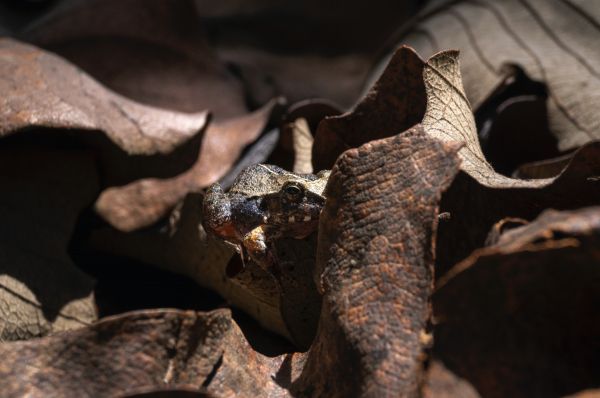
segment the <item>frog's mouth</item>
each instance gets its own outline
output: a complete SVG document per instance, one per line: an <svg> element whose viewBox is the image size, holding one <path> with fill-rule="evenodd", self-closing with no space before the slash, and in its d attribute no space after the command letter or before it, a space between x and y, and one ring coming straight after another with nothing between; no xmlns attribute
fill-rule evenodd
<svg viewBox="0 0 600 398"><path fill-rule="evenodd" d="M320 206L314 206L310 208L300 209L296 209L293 211L282 212L273 216L269 217L268 222L271 226L274 226L280 230L282 236L300 239L306 237L318 228L319 219L322 207Z"/></svg>

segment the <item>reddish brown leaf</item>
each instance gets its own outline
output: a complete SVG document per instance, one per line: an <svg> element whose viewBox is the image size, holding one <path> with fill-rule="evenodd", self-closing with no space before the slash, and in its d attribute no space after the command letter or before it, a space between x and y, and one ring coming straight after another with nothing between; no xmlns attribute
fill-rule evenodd
<svg viewBox="0 0 600 398"><path fill-rule="evenodd" d="M356 106L352 111L342 115L329 117L320 123L316 133L313 154L313 161L316 170L327 169L331 168L336 159L344 150L355 147L372 140L399 134L422 120L425 110L425 90L423 82L422 73L424 63L413 50L407 47L400 47L392 58L385 71L369 92Z"/></svg>
<svg viewBox="0 0 600 398"><path fill-rule="evenodd" d="M598 360L600 325L598 314L600 263L600 209L596 207L568 212L547 211L531 224L510 230L502 235L496 245L475 251L471 256L451 269L438 283L434 297L434 308L436 320L434 354L451 370L471 383L482 396L494 397L563 396L597 385L599 364Z"/></svg>
<svg viewBox="0 0 600 398"><path fill-rule="evenodd" d="M55 140L56 147L45 146L41 143L25 145L17 140L21 136L14 136L0 141L0 184L2 191L0 214L3 226L0 230L0 341L28 339L67 329L79 328L92 322L97 318L92 291L94 280L77 268L67 253L67 246L79 213L92 201L98 190L97 170L92 154L80 148L60 144L60 140Z"/></svg>
<svg viewBox="0 0 600 398"><path fill-rule="evenodd" d="M402 124L415 118L422 117L424 130L430 135L447 142L461 142L466 144L460 151L462 173L445 195L441 205L442 211L450 213L450 219L441 223L437 250L439 267L442 272L470 253L474 249L483 245L488 232L494 223L506 217L516 217L531 219L548 207L571 208L596 203L600 198L600 186L587 178L600 174L600 164L594 155L599 148L594 142L582 149L560 176L552 178L533 180L512 179L495 172L485 158L479 145L475 124L469 103L463 91L457 51L447 51L436 54L426 62L421 61L411 48L402 47L395 53L386 69L369 94L350 113L323 121L317 133L315 151L325 148L324 153L313 153L321 161L331 162L344 149L377 137L397 133ZM420 95L426 96L426 109L419 117L418 110L410 105L424 100ZM422 73L424 92L417 89L417 78ZM402 65L414 65L408 69ZM322 140L318 142L320 133Z"/></svg>
<svg viewBox="0 0 600 398"><path fill-rule="evenodd" d="M204 136L199 156L194 166L185 172L170 179L142 179L121 187L109 188L102 193L96 202L95 209L101 216L117 229L124 231L132 231L152 224L165 215L190 192L197 192L220 179L233 165L245 147L256 140L264 130L283 100L277 99L272 101L256 112L229 120L212 124L208 128Z"/></svg>
<svg viewBox="0 0 600 398"><path fill-rule="evenodd" d="M182 384L200 387L217 365L225 350L224 339L232 326L228 311L222 310L204 314L171 310L154 310L107 318L90 327L47 337L42 339L1 345L0 350L4 359L0 369L0 384L4 395L13 397L22 396L109 397L134 389L145 387Z"/></svg>
<svg viewBox="0 0 600 398"><path fill-rule="evenodd" d="M288 395L269 375L277 372L284 360L283 356L268 358L255 352L231 318L228 310L217 310L205 313L171 310L147 310L107 318L89 327L36 340L0 345L3 361L0 367L0 387L6 397L30 396L35 397L57 396L68 397L103 397L126 396L141 390L183 389L207 393L211 396L232 396L243 391L244 396Z"/></svg>
<svg viewBox="0 0 600 398"><path fill-rule="evenodd" d="M228 264L240 261L239 256L232 248L215 239L209 238L201 227L202 199L199 195L188 195L179 211L180 215L175 230L170 233L158 228L148 228L130 233L125 233L102 223L90 232L89 240L84 243L92 253L98 251L135 259L157 267L188 276L203 287L216 291L234 306L245 311L257 320L264 327L285 336L290 335L282 319L279 307L279 293L277 285L272 276L253 263L249 264L244 272L233 278L228 277L227 272ZM84 219L84 223L95 224Z"/></svg>
<svg viewBox="0 0 600 398"><path fill-rule="evenodd" d="M515 178L528 179L532 179L551 178L561 173L570 162L573 156L573 152L562 156L524 164L515 171L514 176Z"/></svg>
<svg viewBox="0 0 600 398"><path fill-rule="evenodd" d="M178 146L200 132L206 124L207 116L205 112L190 114L177 113L141 105L109 91L78 69L60 58L31 46L8 39L0 39L0 55L4 61L0 66L0 74L12 78L0 80L0 137L24 128L35 127L64 128L86 130L101 130L117 145L130 154L146 155L171 152Z"/></svg>
<svg viewBox="0 0 600 398"><path fill-rule="evenodd" d="M125 96L149 105L186 112L197 112L208 108L217 120L221 120L245 114L247 110L241 83L229 73L225 66L218 60L206 39L193 2L188 0L173 2L166 0L96 0L58 8L24 34L26 39L60 55L77 65L108 87Z"/></svg>
<svg viewBox="0 0 600 398"><path fill-rule="evenodd" d="M474 388L466 381L450 371L440 362L434 359L430 364L427 370L426 380L422 392L424 398L479 398L480 396Z"/></svg>
<svg viewBox="0 0 600 398"><path fill-rule="evenodd" d="M428 344L429 295L433 286L433 245L437 220L437 204L444 189L449 185L458 169L457 145L446 145L425 136L422 127L418 126L400 135L370 143L344 153L335 164L326 191L328 199L320 221L317 267L324 270L322 278L324 296L319 331L300 380L294 387L302 394L314 396L418 396L423 373L422 364Z"/></svg>

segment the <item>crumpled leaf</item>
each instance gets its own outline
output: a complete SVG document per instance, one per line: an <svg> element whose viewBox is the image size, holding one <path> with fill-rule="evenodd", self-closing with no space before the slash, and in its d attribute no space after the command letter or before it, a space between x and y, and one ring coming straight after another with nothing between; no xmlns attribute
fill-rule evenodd
<svg viewBox="0 0 600 398"><path fill-rule="evenodd" d="M548 207L573 208L593 204L600 200L600 187L591 177L600 174L600 163L596 159L600 146L593 142L579 151L561 174L552 178L533 180L512 179L495 172L486 160L480 148L472 112L462 87L457 51L442 51L424 63L410 47L400 47L374 86L353 111L339 117L327 118L319 126L315 141L314 162L320 161L319 166L326 166L345 149L383 136L397 134L416 119L422 118L423 127L428 134L446 142L458 142L466 144L459 152L462 161L460 174L444 196L440 210L450 214L450 219L441 223L438 238L437 255L440 274L475 249L482 246L492 225L504 217L516 217L531 219ZM418 105L426 101L426 110Z"/></svg>
<svg viewBox="0 0 600 398"><path fill-rule="evenodd" d="M428 56L446 48L461 48L465 91L475 110L483 103L502 81L509 65L517 65L533 79L545 83L548 93L548 113L551 133L558 139L558 148L561 152L575 148L600 137L600 124L596 111L600 105L600 82L597 69L600 59L600 51L597 45L597 27L593 21L597 19L600 4L593 2L582 5L572 1L512 0L499 2L491 0L446 2L442 0L432 2L411 29L406 29L397 42L413 46L421 55Z"/></svg>
<svg viewBox="0 0 600 398"><path fill-rule="evenodd" d="M143 387L171 385L187 385L199 388L219 366L225 347L223 341L232 323L227 310L218 310L206 314L172 310L151 310L107 318L87 328L31 341L0 345L0 350L4 359L0 369L0 382L3 395L8 397L33 396L109 397Z"/></svg>
<svg viewBox="0 0 600 398"><path fill-rule="evenodd" d="M247 114L243 88L240 81L232 75L214 53L197 18L194 2L189 0L173 2L166 0L95 0L60 6L21 35L28 41L55 52L78 66L111 89L134 100L157 107L187 112L209 109L218 121Z"/></svg>
<svg viewBox="0 0 600 398"><path fill-rule="evenodd" d="M0 81L1 102L0 129L5 188L3 220L12 228L6 228L2 246L2 336L3 340L26 339L61 330L81 327L97 319L92 294L93 280L75 267L66 251L78 216L93 200L103 185L151 174L167 176L186 167L190 153L197 153L197 140L206 122L206 113L186 114L167 111L141 105L110 92L76 68L55 56L30 46L8 39L0 39L3 75L11 77Z"/></svg>
<svg viewBox="0 0 600 398"><path fill-rule="evenodd" d="M527 163L520 166L514 173L513 178L528 179L550 178L559 174L569 163L573 157L574 153L568 153L570 154L562 155L557 157L534 162Z"/></svg>
<svg viewBox="0 0 600 398"><path fill-rule="evenodd" d="M77 268L68 255L66 249L78 215L93 199L98 189L97 173L92 154L80 149L59 146L50 151L40 142L36 145L25 146L14 137L0 141L0 184L3 188L0 216L4 224L0 231L0 341L22 340L45 335L53 332L86 326L97 318L92 292L94 280Z"/></svg>
<svg viewBox="0 0 600 398"><path fill-rule="evenodd" d="M298 2L259 1L245 2L231 1L221 2L217 5L209 1L197 0L198 13L208 25L212 33L219 56L235 68L246 85L249 99L252 104L261 104L273 96L282 95L292 102L315 97L329 98L346 108L352 105L371 66L375 53L391 32L415 10L421 5L416 2L400 2L392 0L376 0L369 3L351 1L344 3L343 11L338 4L313 0Z"/></svg>
<svg viewBox="0 0 600 398"><path fill-rule="evenodd" d="M423 62L414 51L407 47L401 47L390 61L382 76L353 110L342 115L328 117L320 123L315 135L315 143L313 147L313 162L316 170L330 169L339 155L345 150L359 146L369 141L401 133L422 120L426 105L425 90L422 76Z"/></svg>
<svg viewBox="0 0 600 398"><path fill-rule="evenodd" d="M179 175L168 179L141 179L124 186L110 188L102 192L95 205L96 211L113 226L122 231L129 232L152 224L165 215L190 192L197 192L217 181L232 167L245 147L255 141L264 130L284 100L278 99L271 101L262 108L249 114L209 125L204 135L197 161L190 169Z"/></svg>
<svg viewBox="0 0 600 398"><path fill-rule="evenodd" d="M56 56L33 47L4 37L0 42L0 55L4 61L0 64L0 74L11 78L0 80L0 136L4 136L21 129L33 127L64 128L86 130L101 130L116 144L129 154L144 155L170 152L202 131L207 121L207 112L184 114L145 106L122 97L104 88L80 70Z"/></svg>
<svg viewBox="0 0 600 398"><path fill-rule="evenodd" d="M233 306L241 309L249 314L264 327L281 335L289 337L289 332L281 316L279 308L279 294L277 286L272 276L253 263L249 264L245 271L231 279L227 274L228 263L239 261L239 255L229 246L218 240L208 237L201 226L202 206L201 194L188 194L179 210L179 220L174 231L166 231L161 228L148 228L129 233L125 233L97 220L80 220L87 225L97 225L88 232L89 236L84 239L79 249L93 257L96 252L103 252L134 259L153 266L190 277L201 286L217 292Z"/></svg>
<svg viewBox="0 0 600 398"><path fill-rule="evenodd" d="M313 170L312 149L314 142L314 138L318 125L324 118L342 113L341 108L336 104L328 100L317 98L306 100L290 105L284 116L281 125L281 135L278 144L266 163L279 165L286 170L295 170L295 163L302 163L304 168ZM312 139L312 143L308 146L299 151L297 137L294 136L294 125L299 119L304 119L307 124L307 128L311 138L306 137L307 141Z"/></svg>
<svg viewBox="0 0 600 398"><path fill-rule="evenodd" d="M302 395L339 397L350 396L416 396L420 388L426 349L430 343L427 326L429 315L429 296L433 288L433 248L437 216L437 207L442 192L451 182L458 170L457 144L446 144L427 137L420 125L394 137L374 141L346 152L337 160L326 189L327 201L320 220L316 276L320 275L324 297L319 330L300 378L293 390Z"/></svg>
<svg viewBox="0 0 600 398"><path fill-rule="evenodd" d="M426 398L479 398L480 396L470 383L450 371L438 360L432 360L428 366L426 379L423 386L422 395Z"/></svg>
<svg viewBox="0 0 600 398"><path fill-rule="evenodd" d="M562 396L597 386L598 377L598 340L600 320L597 312L598 305L600 272L598 247L600 236L600 208L592 207L569 211L546 211L530 224L509 230L503 234L495 245L477 250L463 261L455 266L438 281L433 299L436 320L434 354L448 368L472 384L482 396Z"/></svg>
<svg viewBox="0 0 600 398"><path fill-rule="evenodd" d="M0 345L0 351L4 359L0 367L0 387L6 397L32 396L95 397L136 396L144 391L159 393L160 390L193 391L211 396L291 396L286 389L302 365L304 356L295 354L266 357L254 351L232 318L229 310L221 309L203 313L168 309L138 311L106 318L88 327L31 341Z"/></svg>

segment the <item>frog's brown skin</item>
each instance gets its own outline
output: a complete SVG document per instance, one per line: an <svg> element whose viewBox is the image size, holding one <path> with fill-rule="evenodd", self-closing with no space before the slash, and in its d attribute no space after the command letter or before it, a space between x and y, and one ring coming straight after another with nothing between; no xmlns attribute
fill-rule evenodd
<svg viewBox="0 0 600 398"><path fill-rule="evenodd" d="M203 205L203 222L206 230L230 243L235 245L244 259L246 254L259 265L268 270L274 265L275 260L269 246L273 240L284 237L299 239L304 238L317 229L320 212L326 202L323 193L330 171L323 171L316 175L308 174L297 174L286 171L277 166L259 164L250 166L243 170L233 183L228 192L224 192L218 183L214 184L207 190Z"/></svg>

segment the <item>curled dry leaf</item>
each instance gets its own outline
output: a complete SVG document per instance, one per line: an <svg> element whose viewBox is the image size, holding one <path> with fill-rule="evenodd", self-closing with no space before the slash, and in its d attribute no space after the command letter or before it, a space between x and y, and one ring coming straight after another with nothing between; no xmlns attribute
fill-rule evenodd
<svg viewBox="0 0 600 398"><path fill-rule="evenodd" d="M426 105L425 90L422 76L423 62L414 51L406 47L401 47L390 61L382 76L369 92L356 106L352 111L338 116L328 117L320 123L315 135L315 143L313 147L313 162L316 170L331 169L336 159L344 150L357 147L371 140L391 136L404 131L422 120Z"/></svg>
<svg viewBox="0 0 600 398"><path fill-rule="evenodd" d="M242 115L247 112L242 85L217 58L210 47L198 18L193 1L185 0L174 2L166 0L94 0L58 7L23 33L25 39L62 56L77 65L112 90L140 102L163 108L187 112L209 109L218 121Z"/></svg>
<svg viewBox="0 0 600 398"><path fill-rule="evenodd" d="M550 178L561 173L571 160L573 156L573 152L568 154L549 159L523 164L514 173L513 177L523 179L531 179Z"/></svg>
<svg viewBox="0 0 600 398"><path fill-rule="evenodd" d="M306 366L294 388L301 396L417 396L420 388L426 349L431 342L428 336L429 298L433 288L433 246L437 221L437 208L442 192L451 182L458 170L457 144L443 144L428 137L419 125L403 134L369 143L346 152L336 162L326 189L327 201L320 221L316 276L322 268L323 304L318 334L309 354Z"/></svg>
<svg viewBox="0 0 600 398"><path fill-rule="evenodd" d="M303 118L297 118L290 126L292 133L294 152L294 165L292 169L294 173L303 174L313 173L312 162L312 149L314 141L307 120Z"/></svg>
<svg viewBox="0 0 600 398"><path fill-rule="evenodd" d="M234 266L239 257L232 248L215 239L208 237L202 227L202 196L197 194L188 194L180 211L180 219L173 234L169 234L156 228L148 228L130 233L125 233L109 226L105 223L95 223L85 219L80 222L99 226L89 231L89 236L81 245L83 250L89 251L91 256L98 251L135 259L151 265L190 277L201 286L216 291L230 303L248 313L267 329L288 337L290 336L279 310L279 295L278 288L272 276L253 263L249 264L245 271L232 278L227 275L228 264Z"/></svg>
<svg viewBox="0 0 600 398"><path fill-rule="evenodd" d="M0 214L4 226L0 230L0 341L21 340L45 335L53 332L85 326L94 321L96 316L92 292L94 281L75 266L67 253L67 246L79 213L92 201L98 190L97 172L93 155L83 150L66 145L49 148L42 145L22 145L15 136L0 140L0 183L3 192Z"/></svg>
<svg viewBox="0 0 600 398"><path fill-rule="evenodd" d="M36 340L0 345L0 351L4 359L0 369L0 385L5 397L31 396L36 397L54 396L73 397L106 397L121 396L140 389L190 387L219 396L230 396L237 391L243 391L253 396L261 396L268 390L281 389L275 382L258 371L264 371L271 367L274 372L283 358L269 359L253 352L232 319L228 310L217 310L205 313L173 310L147 310L106 318L91 326L79 330L62 333Z"/></svg>
<svg viewBox="0 0 600 398"><path fill-rule="evenodd" d="M0 136L4 136L21 129L33 127L63 128L85 130L101 130L116 144L127 153L138 155L147 155L172 152L179 145L189 140L203 129L207 121L207 113L184 114L141 105L118 95L106 89L77 68L58 57L29 45L5 38L0 40L0 55L4 61L0 65L0 74L11 78L0 80Z"/></svg>
<svg viewBox="0 0 600 398"><path fill-rule="evenodd" d="M399 41L412 46L425 57L445 48L460 48L463 60L462 64L465 90L474 108L478 108L504 79L507 65L517 65L533 79L545 83L548 94L548 113L551 133L557 138L559 151L571 150L600 137L600 122L596 116L600 101L600 75L598 69L600 62L600 50L597 44L597 20L600 4L596 2L586 3L569 1L513 0L499 2L490 0L446 2L442 0L433 2L414 26L403 34Z"/></svg>
<svg viewBox="0 0 600 398"><path fill-rule="evenodd" d="M1 340L25 339L88 324L96 318L92 296L93 280L74 266L67 249L78 215L95 198L103 183L114 181L126 181L134 176L160 169L159 174L167 175L186 166L190 151L197 153L197 140L206 122L207 113L187 114L172 112L141 105L110 92L75 67L56 56L10 39L0 39L1 72L6 78L0 80L0 129L5 193L3 218L11 228L6 228L3 240L2 285L0 292L2 307ZM176 165L166 167L160 156L146 156L169 153L164 158Z"/></svg>
<svg viewBox="0 0 600 398"><path fill-rule="evenodd" d="M600 163L595 158L600 146L593 142L578 151L562 174L551 178L535 180L512 179L495 172L486 160L479 144L473 115L467 98L463 91L457 51L440 52L424 62L409 47L400 47L374 86L353 111L338 117L327 118L319 126L315 139L314 162L325 167L329 164L346 148L380 137L396 134L418 119L428 134L446 142L460 142L466 144L459 152L462 161L461 172L444 197L441 205L442 211L451 213L450 220L441 224L438 239L438 264L442 272L483 244L490 228L497 221L506 217L517 217L531 219L548 207L573 208L596 203L600 198L600 185L587 178L600 174Z"/></svg>
<svg viewBox="0 0 600 398"><path fill-rule="evenodd" d="M263 132L283 103L283 99L275 99L253 113L209 125L204 135L198 159L190 169L179 175L169 179L142 179L120 187L109 188L102 193L95 204L96 211L114 227L122 231L132 231L152 224L165 215L190 192L197 192L222 178L238 159L244 148L255 141Z"/></svg>
<svg viewBox="0 0 600 398"><path fill-rule="evenodd" d="M600 333L600 319L598 315L599 279L600 208L593 207L570 211L546 211L530 224L510 230L502 235L495 245L475 251L472 255L451 269L438 283L433 299L436 320L434 354L445 366L471 383L482 396L564 396L596 386L599 377L597 352L600 348L597 337Z"/></svg>
<svg viewBox="0 0 600 398"><path fill-rule="evenodd" d="M316 98L298 102L290 105L283 117L280 130L281 134L278 144L266 163L275 164L287 170L295 170L295 163L303 164L306 170L310 169L314 171L312 157L312 149L314 141L314 135L317 129L318 124L327 116L340 115L341 109L337 104L324 99ZM299 119L303 119L307 122L306 130L303 128L301 136L306 133L310 134L310 138L306 135L305 139L298 141L295 137L295 124ZM299 152L298 143L307 143L311 141L310 146L301 144L302 148Z"/></svg>

